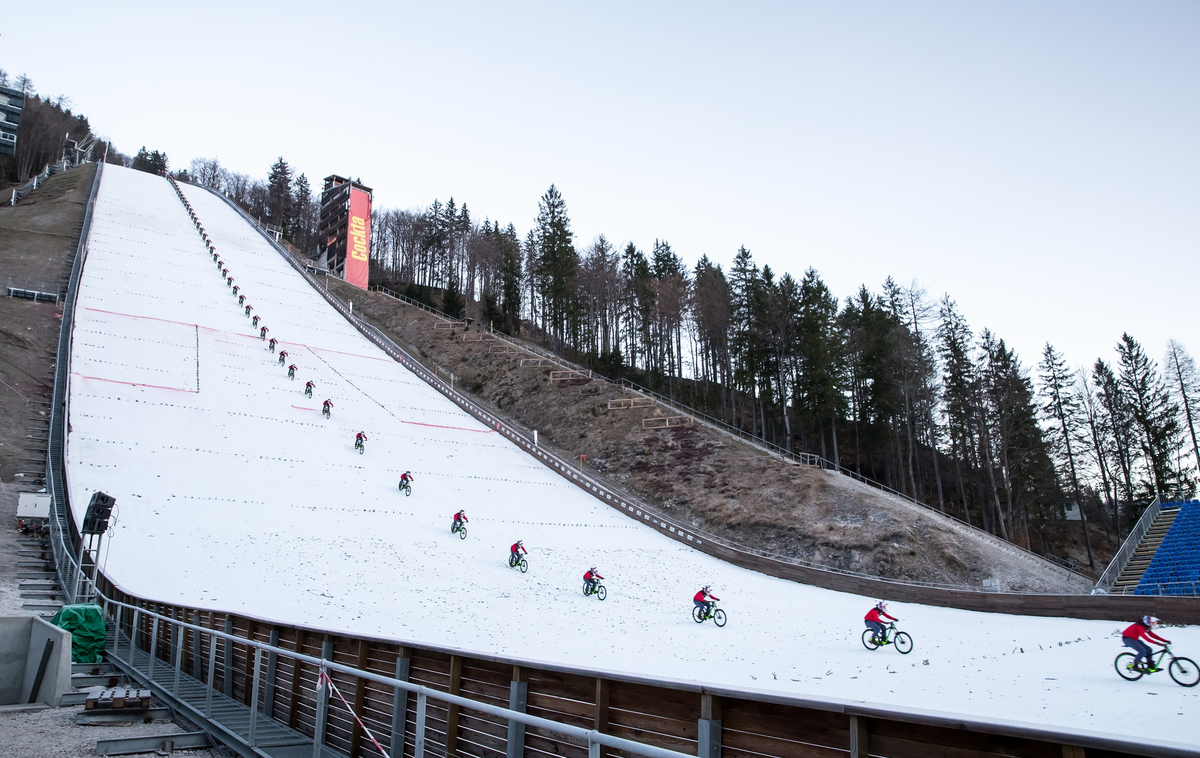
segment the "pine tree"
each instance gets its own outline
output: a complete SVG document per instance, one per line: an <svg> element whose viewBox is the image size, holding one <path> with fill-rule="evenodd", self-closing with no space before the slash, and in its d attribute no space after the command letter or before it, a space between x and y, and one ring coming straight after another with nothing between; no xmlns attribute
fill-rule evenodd
<svg viewBox="0 0 1200 758"><path fill-rule="evenodd" d="M542 295L547 307L552 335L555 339L557 350L562 350L569 323L574 315L574 288L579 266L579 258L575 249L565 202L555 186L551 186L539 201L539 212L536 226L539 257L538 262L538 272L542 282Z"/></svg>
<svg viewBox="0 0 1200 758"><path fill-rule="evenodd" d="M148 151L145 146L142 146L135 157L132 166L133 169L156 174L167 171L168 167L168 160L167 155L156 150L152 152Z"/></svg>
<svg viewBox="0 0 1200 758"><path fill-rule="evenodd" d="M794 392L796 408L808 433L818 438L821 455L840 465L837 437L837 428L845 409L845 396L842 386L842 336L837 324L838 301L819 276L816 270L810 267L798 285L798 301L795 315L796 384ZM827 453L825 445L826 431L830 434L831 454Z"/></svg>
<svg viewBox="0 0 1200 758"><path fill-rule="evenodd" d="M1154 362L1148 357L1140 344L1126 332L1117 346L1120 362L1119 382L1127 398L1132 416L1139 433L1139 440L1147 467L1148 484L1156 494L1165 497L1173 495L1179 480L1171 464L1172 455L1178 442L1178 408L1171 402L1170 393Z"/></svg>
<svg viewBox="0 0 1200 758"><path fill-rule="evenodd" d="M1102 359L1097 359L1092 370L1092 380L1103 414L1102 430L1107 431L1125 491L1125 513L1128 518L1136 518L1140 511L1135 511L1135 499L1137 495L1133 478L1133 468L1137 458L1136 428L1128 400L1115 373ZM1114 513L1119 537L1123 530L1119 513Z"/></svg>
<svg viewBox="0 0 1200 758"><path fill-rule="evenodd" d="M1068 370L1062 357L1048 341L1044 347L1042 360L1039 365L1043 414L1049 422L1048 433L1051 448L1066 465L1071 493L1079 512L1088 559L1089 567L1095 567L1076 465L1074 445L1079 438L1084 436L1085 420L1082 416L1080 403L1073 390L1076 383L1075 372Z"/></svg>
<svg viewBox="0 0 1200 758"><path fill-rule="evenodd" d="M269 220L274 224L280 227L285 236L291 237L293 216L293 191L292 182L293 176L291 168L283 158L279 157L277 161L271 166L267 182L267 211Z"/></svg>
<svg viewBox="0 0 1200 758"><path fill-rule="evenodd" d="M955 476L965 520L971 524L968 497L962 471L964 464L969 465L969 452L974 446L972 399L976 394L974 386L977 379L970 354L973 332L958 312L956 304L946 295L941 302L939 309L939 325L937 329L938 352L942 362L942 389L943 405L955 468Z"/></svg>

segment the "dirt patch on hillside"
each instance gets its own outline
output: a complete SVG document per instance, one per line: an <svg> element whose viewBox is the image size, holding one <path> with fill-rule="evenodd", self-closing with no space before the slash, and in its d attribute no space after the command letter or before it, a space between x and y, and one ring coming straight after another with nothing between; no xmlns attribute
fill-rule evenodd
<svg viewBox="0 0 1200 758"><path fill-rule="evenodd" d="M354 302L355 311L389 334L398 344L455 375L456 386L473 394L486 406L520 426L538 430L540 439L571 459L586 454L588 468L612 486L636 496L674 518L729 540L786 556L886 578L980 586L984 578L995 577L1006 590L1066 593L1087 592L1090 583L920 506L886 494L841 475L796 464L704 425L689 425L657 430L644 428L643 420L678 416L678 412L662 406L617 409L609 406L634 396L607 382L551 379L551 367L521 367L521 360L534 357L526 353L503 354L496 340L477 341L481 331L454 329L435 328L436 317L380 294L367 293L332 279L329 288Z"/></svg>
<svg viewBox="0 0 1200 758"><path fill-rule="evenodd" d="M44 472L44 450L48 427L54 363L61 318L61 303L4 297L0 298L0 390L0 481L35 480ZM14 206L0 205L0 269L5 283L44 292L65 292L96 167L90 164L50 177L40 188Z"/></svg>

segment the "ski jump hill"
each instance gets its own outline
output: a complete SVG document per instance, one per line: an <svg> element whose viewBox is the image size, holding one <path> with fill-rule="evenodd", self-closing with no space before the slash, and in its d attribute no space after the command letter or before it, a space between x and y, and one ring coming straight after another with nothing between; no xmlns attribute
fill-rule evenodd
<svg viewBox="0 0 1200 758"><path fill-rule="evenodd" d="M977 722L1014 723L1133 739L1177 750L1200 744L1200 688L1184 689L1164 676L1127 684L1112 669L1127 618L1091 620L988 613L894 602L889 609L916 641L912 655L864 649L862 616L877 599L801 584L732 565L682 543L607 505L468 413L376 346L336 310L224 199L196 186L180 185L246 302L298 368L293 381L234 296L170 182L158 176L106 165L98 191L75 309L69 386L68 489L77 521L93 491L115 496L118 507L98 560L106 581L128 597L303 627L566 669L615 672L651 679L817 701L866 703L881 709L923 709ZM724 628L691 620L692 595L709 583L730 620ZM1200 628L1165 630L1183 656L1200 654ZM603 603L580 593L582 573L596 565L609 592ZM527 574L507 567L508 546L521 539L529 550ZM462 540L449 532L451 515L465 507L470 535ZM415 475L411 498L397 491L398 478L408 469ZM360 430L368 436L364 455L352 443ZM331 419L319 413L325 398L334 402ZM311 400L302 391L310 379L317 387Z"/></svg>

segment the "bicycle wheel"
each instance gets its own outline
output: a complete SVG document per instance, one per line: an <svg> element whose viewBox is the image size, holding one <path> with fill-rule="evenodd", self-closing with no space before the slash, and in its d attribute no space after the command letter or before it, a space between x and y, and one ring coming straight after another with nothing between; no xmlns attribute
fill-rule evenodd
<svg viewBox="0 0 1200 758"><path fill-rule="evenodd" d="M583 593L585 597L591 594L589 590L588 584L585 582L582 589Z"/></svg>
<svg viewBox="0 0 1200 758"><path fill-rule="evenodd" d="M406 497L411 496L411 485L407 485L409 486L405 486L404 491ZM465 530L464 532L464 537L465 535Z"/></svg>
<svg viewBox="0 0 1200 758"><path fill-rule="evenodd" d="M465 540L467 536L467 531L465 527L459 527L459 538Z"/></svg>
<svg viewBox="0 0 1200 758"><path fill-rule="evenodd" d="M1178 684L1185 687L1193 687L1200 683L1200 671L1195 662L1187 658L1179 657L1175 657L1171 662L1168 667L1171 678Z"/></svg>
<svg viewBox="0 0 1200 758"><path fill-rule="evenodd" d="M602 585L598 585L596 591L595 591L599 600L603 601L606 597L606 588Z"/></svg>
<svg viewBox="0 0 1200 758"><path fill-rule="evenodd" d="M365 446L359 446L358 449L359 454L361 455L365 453Z"/></svg>
<svg viewBox="0 0 1200 758"><path fill-rule="evenodd" d="M519 564L521 573L526 573L529 567L528 563L526 559L521 559Z"/></svg>
<svg viewBox="0 0 1200 758"><path fill-rule="evenodd" d="M713 613L713 619L716 626L721 627L725 626L727 619L725 612L717 608Z"/></svg>
<svg viewBox="0 0 1200 758"><path fill-rule="evenodd" d="M872 630L868 629L863 632L862 639L863 645L869 650L875 650L880 646L873 639L874 636Z"/></svg>
<svg viewBox="0 0 1200 758"><path fill-rule="evenodd" d="M1133 666L1136 656L1130 652L1126 652L1118 655L1114 662L1114 666L1118 674L1124 679L1128 681L1136 681L1142 677L1144 673Z"/></svg>
<svg viewBox="0 0 1200 758"><path fill-rule="evenodd" d="M693 620L697 623L703 623L704 619L700 606L694 606L692 613Z"/></svg>
<svg viewBox="0 0 1200 758"><path fill-rule="evenodd" d="M913 642L911 637L909 634L902 632L897 632L894 641L895 646L898 652L902 654L907 654L911 652L913 648Z"/></svg>

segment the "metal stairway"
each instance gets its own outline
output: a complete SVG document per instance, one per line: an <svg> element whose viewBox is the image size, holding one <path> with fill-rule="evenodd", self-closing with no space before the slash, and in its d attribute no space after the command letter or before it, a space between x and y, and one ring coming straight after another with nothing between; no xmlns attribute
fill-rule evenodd
<svg viewBox="0 0 1200 758"><path fill-rule="evenodd" d="M1178 508L1161 510L1113 585L1113 592L1124 594L1131 593L1138 585L1179 512Z"/></svg>

